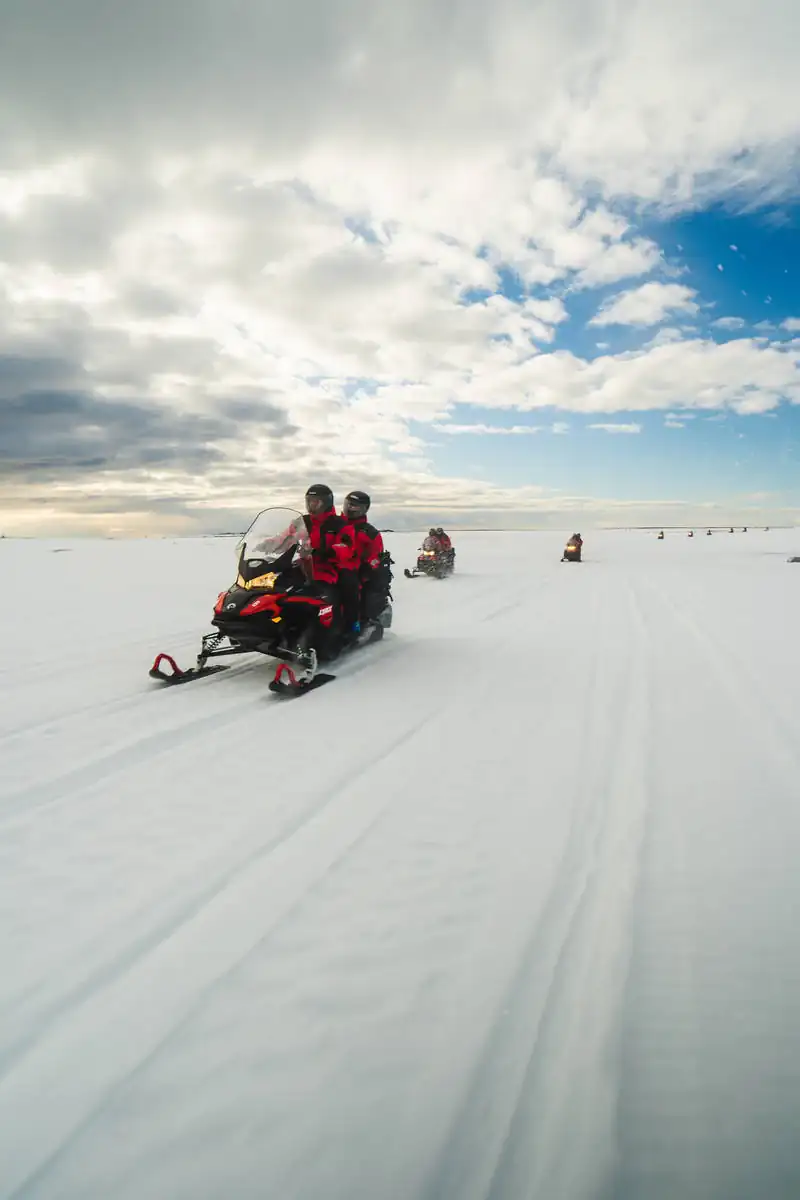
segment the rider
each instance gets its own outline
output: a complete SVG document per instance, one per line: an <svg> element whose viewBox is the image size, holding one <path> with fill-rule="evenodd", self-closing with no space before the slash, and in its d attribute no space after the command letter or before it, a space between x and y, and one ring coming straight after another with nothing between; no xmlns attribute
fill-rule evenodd
<svg viewBox="0 0 800 1200"><path fill-rule="evenodd" d="M452 543L450 538L444 531L442 527L437 527L435 532L442 550L445 552L452 550Z"/></svg>
<svg viewBox="0 0 800 1200"><path fill-rule="evenodd" d="M344 518L354 527L356 553L358 564L358 577L360 585L360 612L362 620L377 620L390 597L389 592L391 581L390 556L385 550L381 532L366 520L372 499L366 492L355 490L346 495L343 507Z"/></svg>
<svg viewBox="0 0 800 1200"><path fill-rule="evenodd" d="M335 512L333 492L326 484L313 484L307 489L305 497L307 513L304 518L312 549L311 560L312 578L320 587L321 594L337 595L341 606L346 635L358 624L358 599L357 562L355 554L355 531L351 523Z"/></svg>
<svg viewBox="0 0 800 1200"><path fill-rule="evenodd" d="M435 549L437 553L448 553L452 548L451 540L441 527L431 527L426 541L434 545L430 547Z"/></svg>

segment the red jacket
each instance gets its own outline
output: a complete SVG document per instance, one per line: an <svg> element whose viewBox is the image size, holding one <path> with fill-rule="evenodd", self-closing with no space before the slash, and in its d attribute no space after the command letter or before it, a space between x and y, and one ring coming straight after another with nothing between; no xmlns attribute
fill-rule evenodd
<svg viewBox="0 0 800 1200"><path fill-rule="evenodd" d="M355 532L355 541L356 559L362 578L368 578L370 573L377 570L381 564L381 556L384 550L384 546L381 533L367 521L366 516L353 519L351 523Z"/></svg>
<svg viewBox="0 0 800 1200"><path fill-rule="evenodd" d="M304 518L309 534L312 551L311 561L313 577L315 581L337 584L341 569L352 569L356 566L355 555L355 531L352 524L332 508L321 515L306 514Z"/></svg>

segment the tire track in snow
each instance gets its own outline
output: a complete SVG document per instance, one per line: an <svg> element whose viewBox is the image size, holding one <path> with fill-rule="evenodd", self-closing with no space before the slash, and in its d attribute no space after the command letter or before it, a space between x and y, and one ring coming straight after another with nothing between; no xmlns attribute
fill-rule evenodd
<svg viewBox="0 0 800 1200"><path fill-rule="evenodd" d="M116 775L142 766L195 740L207 730L211 732L225 729L240 720L244 710L252 708L254 701L251 693L235 697L231 705L192 718L176 727L147 734L108 753L98 755L83 765L66 770L48 780L8 794L0 806L0 823L7 824L22 814L27 815L41 809L72 801L76 796L107 782ZM152 690L137 693L136 697L102 708L104 715L112 709L116 717L134 711L143 710L159 696L164 703L185 693L179 689L172 691L154 686ZM196 681L189 685L198 697L209 686L218 687L264 667L265 661L260 655L256 660L236 665L227 673ZM333 670L344 679L374 662L376 649L383 655L397 644L391 638L363 651L370 656L370 664L363 660L333 666ZM282 703L268 692L266 674L263 691L256 702L268 703L274 714ZM93 705L75 717L84 720L99 710ZM42 723L46 726L61 723L55 719ZM304 702L308 703L314 697L308 696Z"/></svg>
<svg viewBox="0 0 800 1200"><path fill-rule="evenodd" d="M60 1150L103 1101L171 1037L205 996L258 946L293 908L341 861L379 819L387 802L378 801L374 789L363 786L377 766L410 739L441 702L440 687L459 688L452 674L426 693L422 713L415 688L414 718L388 746L383 742L372 762L363 764L356 780L349 770L340 789L317 798L292 829L253 861L235 864L222 888L208 888L209 896L196 911L185 913L176 928L164 928L132 949L132 953L84 985L69 1009L28 1045L28 1051L0 1081L0 1158L6 1156L15 1166L5 1195L14 1195ZM93 1049L87 1078L71 1067L76 1060L85 1058L87 1045ZM468 661L460 660L458 673L466 682L473 670ZM513 625L499 644L513 644L516 629ZM326 703L323 692L305 700L312 704ZM31 1105L30 1115L20 1117L20 1106ZM215 956L209 961L208 946L214 946ZM194 723L195 736L205 722ZM263 911L271 913L265 924Z"/></svg>
<svg viewBox="0 0 800 1200"><path fill-rule="evenodd" d="M23 1060L0 1078L0 1159L5 1165L0 1194L5 1200L18 1196L42 1174L102 1105L171 1038L217 986L252 954L298 903L362 841L389 801L368 783L368 775L396 752L425 723L426 715L379 751L371 763L359 772L360 788L350 776L316 811L302 819L292 833L236 871L236 877L188 920L166 936L131 968L88 996L79 1008L37 1042Z"/></svg>
<svg viewBox="0 0 800 1200"><path fill-rule="evenodd" d="M587 704L586 773L574 800L570 831L551 894L523 959L504 1010L492 1032L459 1119L425 1195L427 1200L522 1200L530 1196L558 1196L560 1200L585 1200L613 1165L618 1077L608 1063L616 1044L620 1004L630 947L632 899L640 863L640 849L648 812L646 759L649 730L649 686L644 619L633 590L628 599L636 632L620 684L620 711L611 717L603 690L602 631L598 633L593 682ZM618 750L609 757L605 738L612 733Z"/></svg>
<svg viewBox="0 0 800 1200"><path fill-rule="evenodd" d="M707 1127L709 1116L704 1104L700 1062L694 1048L703 1041L698 1022L700 992L694 963L697 916L693 889L696 885L688 860L685 834L679 813L664 822L664 815L674 809L674 797L662 790L655 803L656 815L646 830L642 849L643 867L634 901L635 916L629 978L623 1007L620 1070L618 1162L600 1200L635 1200L640 1196L673 1200L678 1195L689 1200L688 1183L702 1179L697 1133ZM669 691L658 692L654 706L654 728L663 728L672 707ZM668 884L654 865L666 857L669 863ZM670 650L657 643L653 656L657 667ZM701 1182L695 1200L704 1195ZM648 612L654 613L648 593ZM665 631L659 621L659 636Z"/></svg>
<svg viewBox="0 0 800 1200"><path fill-rule="evenodd" d="M41 1138L35 1134L33 1118L22 1123L32 1131L19 1147L21 1178L31 1178L42 1164L30 1166L38 1144L51 1143L50 1156L60 1152L97 1107L173 1035L207 994L273 932L279 923L364 837L392 799L377 799L382 793L362 784L424 725L441 702L434 688L422 710L415 704L413 722L360 766L356 776L349 768L320 801L319 796L272 843L231 866L221 886L211 885L182 912L81 985L65 1006L60 1005L50 1026L27 1038L24 1057L14 1060L0 1082L0 1158L12 1149L9 1140L4 1149L3 1127L10 1129L10 1114L15 1111L15 1091L37 1100L37 1120L42 1120L41 1098L48 1096ZM302 842L311 841L323 824L334 847L341 845L339 853L328 853L323 836L314 851L325 867L321 871L299 870L302 886L291 887L291 873L303 855ZM95 1054L105 1032L108 1049L81 1088L78 1073L63 1065L91 1044ZM199 960L183 975L177 959L202 956L202 943L225 945L224 967L215 972ZM134 1014L150 1009L149 1025L140 1038L129 1036ZM247 919L254 912L270 911L270 919L253 931ZM328 828L350 808L362 821ZM252 898L258 888L257 904L238 900L238 893ZM226 940L220 924L230 923L232 936ZM305 700L304 704L322 701L323 692ZM471 666L462 659L461 672L467 676ZM351 675L368 664L354 662ZM289 892L291 902L280 901ZM272 904L272 890L279 894Z"/></svg>
<svg viewBox="0 0 800 1200"><path fill-rule="evenodd" d="M105 697L77 707L71 707L68 713L55 715L40 720L30 721L3 731L0 735L0 745L40 734L56 725L60 734L64 732L65 726L78 725L98 713L104 715L120 715L145 705L152 700L159 691L166 696L168 690L155 683L149 684L145 675L145 684L129 691L123 696ZM196 693L214 680L217 686L241 676L249 674L264 664L264 659L259 656L258 661L248 661L230 665L226 671L218 676L195 681L192 686Z"/></svg>
<svg viewBox="0 0 800 1200"><path fill-rule="evenodd" d="M214 732L239 720L246 700L225 712L204 713L175 728L150 733L110 753L101 755L81 766L67 771L51 780L11 794L0 810L2 820L49 806L71 800L74 796L107 781L115 775L134 767L140 767L156 758L200 737L205 731Z"/></svg>
<svg viewBox="0 0 800 1200"><path fill-rule="evenodd" d="M775 853L779 843L797 833L796 797L791 788L797 761L788 721L768 702L756 674L726 642L670 596L643 579L648 609L659 631L658 664L663 681L656 711L667 747L673 739L685 747L674 765L668 748L656 750L654 769L660 770L658 816L650 841L634 940L623 1049L620 1162L602 1200L634 1198L786 1196L799 1194L796 1143L797 1025L791 1014L799 983L790 918L783 910L792 873L791 850Z"/></svg>
<svg viewBox="0 0 800 1200"><path fill-rule="evenodd" d="M47 1026L84 1001L96 989L104 986L128 969L184 923L191 920L208 903L256 860L271 853L321 813L337 792L359 777L385 756L385 747L379 746L373 755L361 760L358 773L354 776L349 766L330 782L331 789L321 801L318 796L293 813L290 819L254 847L252 830L242 836L228 849L229 861L210 881L204 874L199 883L184 887L179 897L162 898L155 906L159 914L155 922L150 918L151 908L147 910L146 930L132 935L128 932L123 952L102 962L98 968L66 988L37 1014L36 1021L24 1035L14 1037L14 1051L0 1052L0 1073L25 1054ZM139 912L128 916L111 930L106 926L104 937L112 933L122 940L132 924L141 924ZM287 711L283 703L268 696L273 715ZM350 663L350 675L356 674L367 665L363 660ZM0 1006L4 1022L10 1022L11 1004ZM15 999L13 1007L25 1006L31 999L24 994ZM180 728L193 740L199 735L193 725ZM391 650L394 642L381 643L381 650ZM101 795L96 802L105 807L106 799ZM402 745L405 737L400 735L395 747ZM420 726L416 723L410 728L412 733ZM238 707L234 716L238 721L240 714Z"/></svg>
<svg viewBox="0 0 800 1200"><path fill-rule="evenodd" d="M647 586L651 600L669 613L676 622L682 625L693 638L734 704L745 718L748 724L759 729L761 744L772 744L774 755L789 765L794 773L800 772L800 753L797 749L798 730L788 723L782 711L776 707L771 697L763 688L758 678L736 653L735 648L723 643L706 627L699 624L689 611L648 582Z"/></svg>

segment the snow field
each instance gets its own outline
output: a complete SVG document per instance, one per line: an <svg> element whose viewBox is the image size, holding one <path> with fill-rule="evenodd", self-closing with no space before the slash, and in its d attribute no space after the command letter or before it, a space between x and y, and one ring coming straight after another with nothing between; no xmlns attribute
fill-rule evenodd
<svg viewBox="0 0 800 1200"><path fill-rule="evenodd" d="M475 1200L796 1197L800 1192L800 1032L798 643L794 631L800 588L796 533L703 536L588 533L583 564L560 564L561 534L460 534L454 578L404 580L419 539L393 534L395 621L390 637L336 669L338 681L298 701L281 702L265 691L270 665L248 657L221 675L168 691L145 675L158 649L190 665L217 595L234 573L231 541L0 542L6 646L0 680L0 1196L60 1200L284 1197L288 1200Z"/></svg>

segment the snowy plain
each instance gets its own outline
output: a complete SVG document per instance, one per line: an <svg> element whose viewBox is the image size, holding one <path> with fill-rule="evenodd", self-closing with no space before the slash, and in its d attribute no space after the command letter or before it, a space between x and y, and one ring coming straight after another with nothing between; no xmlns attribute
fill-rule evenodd
<svg viewBox="0 0 800 1200"><path fill-rule="evenodd" d="M395 625L384 643L353 656L327 688L288 703L268 694L269 663L249 656L221 675L168 691L146 674L160 649L191 666L218 592L233 580L232 540L0 541L0 1195L28 1200L747 1200L800 1197L800 597L800 530L718 534L587 533L583 564L560 564L561 534L460 534L454 578L404 580L419 538L387 536L395 561Z"/></svg>

